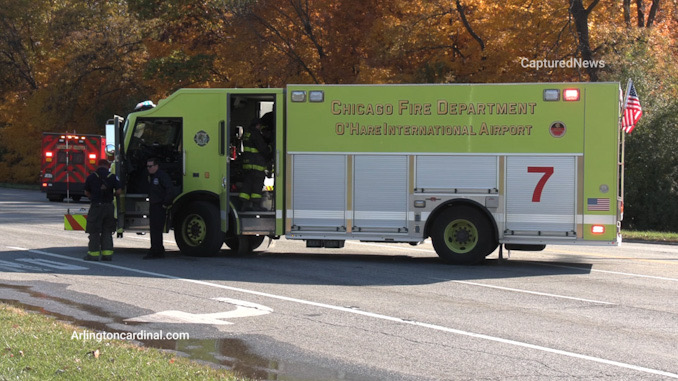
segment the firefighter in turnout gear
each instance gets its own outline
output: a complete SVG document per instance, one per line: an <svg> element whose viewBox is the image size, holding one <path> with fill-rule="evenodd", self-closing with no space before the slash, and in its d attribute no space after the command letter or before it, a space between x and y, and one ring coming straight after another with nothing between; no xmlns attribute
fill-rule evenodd
<svg viewBox="0 0 678 381"><path fill-rule="evenodd" d="M239 194L243 211L261 211L265 209L261 207L263 185L266 175L267 163L266 159L269 155L269 147L266 143L261 131L262 127L262 121L257 118L245 129L243 136L243 142L242 167L244 171L244 181Z"/></svg>
<svg viewBox="0 0 678 381"><path fill-rule="evenodd" d="M121 194L121 184L117 177L109 172L109 162L105 159L98 160L98 168L86 178L84 190L85 194L91 201L90 207L87 218L86 231L89 235L88 252L84 259L87 260L100 260L108 261L112 260L113 250L113 243L112 236L116 226L113 201L114 197Z"/></svg>

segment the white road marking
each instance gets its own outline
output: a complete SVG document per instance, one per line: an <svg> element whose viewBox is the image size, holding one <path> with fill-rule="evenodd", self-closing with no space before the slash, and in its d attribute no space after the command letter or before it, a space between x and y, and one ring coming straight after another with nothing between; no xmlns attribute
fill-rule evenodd
<svg viewBox="0 0 678 381"><path fill-rule="evenodd" d="M522 293L530 294L549 297L555 298L566 299L591 303L610 305L614 305L615 303L593 300L580 298L547 293L526 290L506 287L485 284L473 282L463 281L458 281L452 280L452 282L470 285L483 287L497 289L507 291Z"/></svg>
<svg viewBox="0 0 678 381"><path fill-rule="evenodd" d="M221 320L219 314L221 313L211 314L194 314L189 312L172 310L162 311L157 313L141 316L134 318L125 319L125 321L134 322L157 323L188 324L226 325L233 324L233 323Z"/></svg>
<svg viewBox="0 0 678 381"><path fill-rule="evenodd" d="M60 270L71 271L75 271L85 270L89 269L86 267L75 265L71 265L59 262L38 258L17 258L16 261L26 262L33 264L37 266L44 266Z"/></svg>
<svg viewBox="0 0 678 381"><path fill-rule="evenodd" d="M0 260L0 267L6 271L17 272L33 271L42 272L46 271L42 268L28 265L25 265L10 261Z"/></svg>
<svg viewBox="0 0 678 381"><path fill-rule="evenodd" d="M450 333L513 346L589 361L602 364L636 371L678 379L678 374L664 371L582 354L503 338L456 329L428 323L399 318L350 308L267 293L191 279L182 278L170 275L142 270L106 263L92 262L92 264L133 272L160 278L170 279L222 289L279 300L358 315L409 325L427 328L438 331ZM68 260L79 260L68 256L30 249L15 247L7 247L14 250L20 250Z"/></svg>
<svg viewBox="0 0 678 381"><path fill-rule="evenodd" d="M236 306L235 310L223 312L200 314L194 314L189 312L179 311L165 311L133 318L125 319L125 321L140 322L163 323L209 324L212 325L224 325L235 324L224 320L227 319L265 315L274 311L271 308L258 304L240 300L228 298L212 298L215 300L225 302Z"/></svg>

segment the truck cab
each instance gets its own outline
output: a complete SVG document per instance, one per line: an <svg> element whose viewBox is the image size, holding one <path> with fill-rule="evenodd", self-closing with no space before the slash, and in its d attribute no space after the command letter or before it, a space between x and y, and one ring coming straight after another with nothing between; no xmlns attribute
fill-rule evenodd
<svg viewBox="0 0 678 381"><path fill-rule="evenodd" d="M265 237L275 237L279 235L276 224L276 184L282 186L282 174L276 160L280 152L276 144L283 141L275 126L282 123L281 109L276 104L282 104L283 90L260 89L237 90L211 89L183 89L153 107L142 106L140 111L132 112L125 121L118 117L109 122L110 135L114 135L116 156L115 171L120 178L124 189L117 206L119 230L142 232L149 231L148 207L148 173L146 169L146 161L152 157L158 160L160 169L166 172L172 180L175 198L167 217L165 231L174 230L176 242L183 253L195 256L209 256L217 254L224 243L235 253L248 254L261 244ZM242 159L242 131L251 121L258 118L266 122L262 132L271 148L268 158L266 187L262 190L264 211L245 211L237 199L243 180Z"/></svg>

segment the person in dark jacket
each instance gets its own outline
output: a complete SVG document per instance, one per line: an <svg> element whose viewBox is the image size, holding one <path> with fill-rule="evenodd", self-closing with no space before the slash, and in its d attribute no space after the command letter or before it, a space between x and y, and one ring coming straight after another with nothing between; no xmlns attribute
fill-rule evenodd
<svg viewBox="0 0 678 381"><path fill-rule="evenodd" d="M150 229L151 247L149 253L142 259L150 259L163 258L165 255L165 249L163 243L163 236L164 228L167 212L171 205L173 200L173 184L168 174L161 170L159 168L157 159L152 159L147 160L147 169L149 173L149 209Z"/></svg>
<svg viewBox="0 0 678 381"><path fill-rule="evenodd" d="M244 181L239 193L239 198L245 211L255 210L258 211L264 210L261 206L263 185L265 180L265 171L267 167L267 161L266 159L269 155L269 147L261 133L262 123L261 119L255 119L245 130L243 136L243 152L242 156L244 173Z"/></svg>
<svg viewBox="0 0 678 381"><path fill-rule="evenodd" d="M85 182L85 195L90 199L91 203L87 218L86 231L89 235L88 251L85 260L95 260L111 261L113 254L113 241L112 236L116 227L113 200L115 195L120 195L121 191L121 184L117 177L109 172L109 162L105 159L100 159L97 164L98 168L88 176Z"/></svg>

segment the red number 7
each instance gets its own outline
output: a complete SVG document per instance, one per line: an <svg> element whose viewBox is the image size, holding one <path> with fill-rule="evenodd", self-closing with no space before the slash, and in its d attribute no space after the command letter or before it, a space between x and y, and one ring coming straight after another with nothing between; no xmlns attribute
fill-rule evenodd
<svg viewBox="0 0 678 381"><path fill-rule="evenodd" d="M543 173L543 175L537 184L534 190L532 198L532 202L540 202L542 192L545 185L548 179L553 175L554 171L554 167L528 167L527 169L528 173Z"/></svg>

